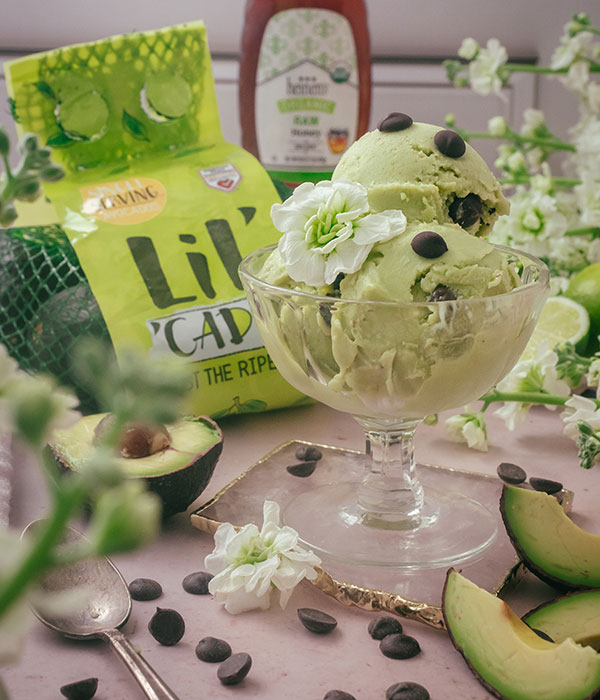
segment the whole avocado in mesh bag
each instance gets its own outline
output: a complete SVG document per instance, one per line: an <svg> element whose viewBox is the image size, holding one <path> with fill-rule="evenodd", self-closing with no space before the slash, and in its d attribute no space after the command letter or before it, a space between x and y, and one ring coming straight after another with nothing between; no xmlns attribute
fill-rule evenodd
<svg viewBox="0 0 600 700"><path fill-rule="evenodd" d="M6 346L9 353L25 371L51 373L64 385L73 389L79 397L82 410L92 412L98 409L94 400L74 378L71 367L72 350L82 337L92 336L104 341L110 349L110 338L105 322L68 238L58 225L0 229L0 342Z"/></svg>

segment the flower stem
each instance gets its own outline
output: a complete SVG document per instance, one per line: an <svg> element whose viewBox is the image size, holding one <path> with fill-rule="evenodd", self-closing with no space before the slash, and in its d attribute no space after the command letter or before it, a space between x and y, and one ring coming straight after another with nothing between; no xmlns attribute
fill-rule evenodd
<svg viewBox="0 0 600 700"><path fill-rule="evenodd" d="M39 579L40 575L54 564L53 550L60 541L70 517L80 505L84 496L84 491L80 484L73 484L68 488L56 491L56 499L53 511L47 520L41 522L32 549L19 567L0 590L0 618L15 603L34 580Z"/></svg>
<svg viewBox="0 0 600 700"><path fill-rule="evenodd" d="M503 136L499 136L485 132L473 132L461 130L461 134L468 140L472 138L483 139L490 139L514 142L521 145L527 144L560 150L564 150L573 152L577 151L575 145L557 139L553 139L536 137L525 137L513 132L508 133Z"/></svg>
<svg viewBox="0 0 600 700"><path fill-rule="evenodd" d="M559 68L554 69L548 66L539 66L528 64L524 64L506 63L503 67L512 73L518 72L522 72L538 74L562 75L569 73L569 67ZM600 65L594 61L588 60L589 68L590 72L600 72Z"/></svg>
<svg viewBox="0 0 600 700"><path fill-rule="evenodd" d="M588 227L584 227L572 229L565 231L564 235L568 236L591 235L595 238L596 237L600 236L600 227L590 226Z"/></svg>
<svg viewBox="0 0 600 700"><path fill-rule="evenodd" d="M481 411L485 411L491 403L498 402L519 402L531 404L539 404L564 405L569 397L555 395L542 392L502 392L494 389L479 399L484 403ZM596 404L600 406L600 401Z"/></svg>
<svg viewBox="0 0 600 700"><path fill-rule="evenodd" d="M507 186L523 184L530 184L531 180L531 176L511 176L504 178L500 178L499 182L503 185ZM570 188L581 184L581 180L571 178L555 177L551 178L552 185L559 187Z"/></svg>

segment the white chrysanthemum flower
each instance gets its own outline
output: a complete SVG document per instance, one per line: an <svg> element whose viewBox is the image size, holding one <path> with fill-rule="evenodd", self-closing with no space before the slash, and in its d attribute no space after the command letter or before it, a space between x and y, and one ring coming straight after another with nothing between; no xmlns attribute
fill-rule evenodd
<svg viewBox="0 0 600 700"><path fill-rule="evenodd" d="M496 116L489 119L488 124L488 133L493 136L502 137L506 133L507 129L507 123L505 118L501 116Z"/></svg>
<svg viewBox="0 0 600 700"><path fill-rule="evenodd" d="M537 129L545 123L545 118L544 114L540 109L528 108L524 110L523 117L523 122L520 133L525 137L530 137L534 136Z"/></svg>
<svg viewBox="0 0 600 700"><path fill-rule="evenodd" d="M463 40L460 47L458 51L458 55L459 57L469 61L475 58L480 49L478 42L473 38L470 37Z"/></svg>
<svg viewBox="0 0 600 700"><path fill-rule="evenodd" d="M550 66L553 69L558 70L570 67L573 63L582 59L593 59L594 55L595 36L590 32L586 31L582 31L573 36L563 35L560 45L556 49L551 59Z"/></svg>
<svg viewBox="0 0 600 700"><path fill-rule="evenodd" d="M33 376L20 371L5 385L2 405L7 418L25 440L33 446L44 446L54 430L69 428L82 416L76 409L79 402L75 394L57 385L52 377L43 375Z"/></svg>
<svg viewBox="0 0 600 700"><path fill-rule="evenodd" d="M524 392L545 393L563 396L569 396L571 392L568 383L558 377L556 366L558 359L557 354L548 347L548 343L545 339L540 345L535 359L520 361L513 369L496 387L498 391L508 393L519 393ZM514 430L526 417L531 405L520 401L505 402L503 406L494 412L502 418L510 430ZM549 410L554 410L556 406L546 405Z"/></svg>
<svg viewBox="0 0 600 700"><path fill-rule="evenodd" d="M577 124L573 130L573 144L575 147L575 153L571 155L570 160L579 176L582 180L588 174L595 179L598 179L598 164L600 161L600 119L596 117L590 117Z"/></svg>
<svg viewBox="0 0 600 700"><path fill-rule="evenodd" d="M600 410L592 399L577 395L573 395L565 402L565 409L561 415L564 425L564 434L575 441L581 435L577 423L582 422L586 423L596 432L600 431Z"/></svg>
<svg viewBox="0 0 600 700"><path fill-rule="evenodd" d="M587 256L589 263L600 262L600 238L595 238L589 246L587 250Z"/></svg>
<svg viewBox="0 0 600 700"><path fill-rule="evenodd" d="M284 234L279 241L278 249L292 279L314 286L333 283L339 274L356 272L361 267L375 243L386 241L404 232L407 218L397 209L374 214L370 212L366 189L361 184L342 181L323 181L316 184L304 183L297 187L291 197L283 203L272 205L271 216L275 227Z"/></svg>
<svg viewBox="0 0 600 700"><path fill-rule="evenodd" d="M568 73L565 77L561 78L561 82L569 89L575 92L583 94L587 91L587 87L590 81L589 63L586 61L578 60L570 65Z"/></svg>
<svg viewBox="0 0 600 700"><path fill-rule="evenodd" d="M591 361L588 370L586 374L586 381L589 387L600 387L600 356L595 356Z"/></svg>
<svg viewBox="0 0 600 700"><path fill-rule="evenodd" d="M504 46L496 39L488 39L488 41L485 48L481 48L475 58L469 65L469 79L472 89L479 94L486 95L493 93L501 95L501 89L503 85L503 80L500 74L501 70L508 60L508 55Z"/></svg>
<svg viewBox="0 0 600 700"><path fill-rule="evenodd" d="M452 416L445 421L445 431L449 438L455 442L466 443L469 448L481 451L487 451L488 447L487 430L484 415L480 412L471 412L469 406L466 406L464 413Z"/></svg>
<svg viewBox="0 0 600 700"><path fill-rule="evenodd" d="M580 221L582 226L600 226L600 186L597 180L600 175L600 170L595 177L589 173L585 173L580 184L573 189L580 212Z"/></svg>
<svg viewBox="0 0 600 700"><path fill-rule="evenodd" d="M214 534L215 548L205 559L205 568L214 575L209 584L209 590L217 602L222 602L229 613L236 614L255 609L266 609L270 606L272 590L278 589L280 606L284 608L295 586L305 578L312 580L318 575L314 567L320 565L320 559L310 551L298 547L298 532L287 526L279 527L279 507L277 503L265 501L263 509L263 525L261 530L254 524L245 525L239 532L229 523L222 523Z"/></svg>
<svg viewBox="0 0 600 700"><path fill-rule="evenodd" d="M565 231L569 228L567 219L560 209L555 198L534 187L518 187L511 200L511 210L508 216L502 217L498 220L489 239L496 243L499 239L507 241L512 245L539 257L552 257L554 247L557 241L563 238Z"/></svg>

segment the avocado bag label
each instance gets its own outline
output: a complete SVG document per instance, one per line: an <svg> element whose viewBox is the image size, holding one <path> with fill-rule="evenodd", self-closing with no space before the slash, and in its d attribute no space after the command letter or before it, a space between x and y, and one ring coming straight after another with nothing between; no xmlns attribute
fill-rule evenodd
<svg viewBox="0 0 600 700"><path fill-rule="evenodd" d="M193 372L190 411L220 416L228 413L272 409L305 400L277 372L254 325L237 271L241 259L257 248L279 240L270 218L270 206L279 199L273 184L262 166L247 152L224 141L220 127L204 24L198 22L162 30L128 35L31 56L7 64L9 89L22 131L35 131L44 143L54 146L53 157L65 166L67 177L46 190L76 253L108 327L117 357L130 347L140 347L152 355L170 355L190 362Z"/></svg>

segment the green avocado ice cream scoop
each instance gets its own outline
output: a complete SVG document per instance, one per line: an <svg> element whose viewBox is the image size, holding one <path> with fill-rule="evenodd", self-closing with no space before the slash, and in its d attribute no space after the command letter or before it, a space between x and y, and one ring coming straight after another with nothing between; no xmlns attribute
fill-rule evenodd
<svg viewBox="0 0 600 700"><path fill-rule="evenodd" d="M326 383L330 406L332 391L342 397L341 410L348 410L349 401L355 401L355 413L376 412L421 416L434 411L446 395L450 408L462 394L461 384L466 394L473 392L470 382L464 382L466 367L486 367L481 377L481 392L487 390L488 374L502 375L500 366L490 366L489 347L505 345L520 334L523 316L510 307L502 311L484 301L515 289L520 283L515 264L485 240L473 237L455 224L411 222L404 233L386 242L375 245L361 269L340 279L338 291L328 290L332 303L311 304L298 297L295 304L284 305L280 311L280 325L288 352L280 355L275 348L278 364L289 366L289 372L309 358L312 366L319 369L320 381ZM259 276L265 282L302 293L321 294L325 292L291 280L276 248L264 263ZM428 307L427 302L473 299L473 304L440 308ZM432 241L442 246L441 250L430 252ZM365 306L359 302L384 302L377 306ZM504 353L499 353L497 364L504 364Z"/></svg>
<svg viewBox="0 0 600 700"><path fill-rule="evenodd" d="M409 220L456 223L473 235L484 236L489 232L495 220L509 211L509 204L493 174L479 154L456 133L438 126L414 122L406 115L394 112L380 122L378 129L367 133L352 145L341 158L333 174L333 180L348 180L360 183L366 188L372 210L378 212L390 209L401 209Z"/></svg>

